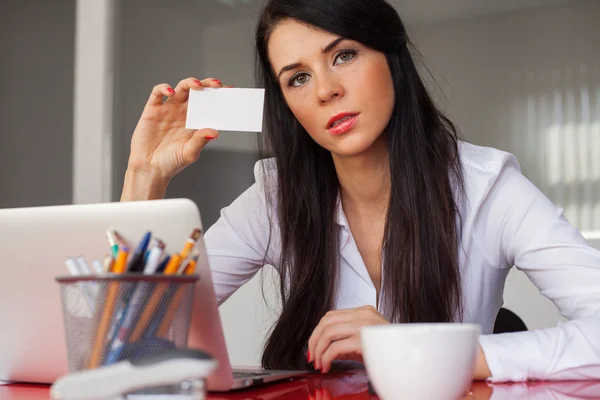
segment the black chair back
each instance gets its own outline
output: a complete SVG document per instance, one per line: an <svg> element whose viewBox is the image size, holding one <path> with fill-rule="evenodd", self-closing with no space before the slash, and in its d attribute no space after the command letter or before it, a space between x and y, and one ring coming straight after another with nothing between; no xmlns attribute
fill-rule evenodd
<svg viewBox="0 0 600 400"><path fill-rule="evenodd" d="M493 332L494 334L501 333L516 332L527 331L527 327L523 321L518 315L511 311L505 308L501 308L498 313L495 323Z"/></svg>

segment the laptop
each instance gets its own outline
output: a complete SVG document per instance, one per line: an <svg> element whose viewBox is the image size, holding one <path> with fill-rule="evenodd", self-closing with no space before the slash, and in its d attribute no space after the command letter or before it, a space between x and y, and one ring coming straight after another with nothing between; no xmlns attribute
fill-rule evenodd
<svg viewBox="0 0 600 400"><path fill-rule="evenodd" d="M84 255L90 263L93 257L102 258L110 249L106 234L108 229L115 229L133 245L149 230L167 244L166 254L178 253L194 228L202 228L200 213L194 202L186 199L168 199L151 201L0 209L0 381L5 381L50 384L68 372L66 343L59 286L54 277L68 275L64 261L70 256ZM200 252L196 272L200 277L196 285L193 310L188 341L188 347L206 350L218 361L219 366L206 382L208 391L227 391L292 378L306 371L286 371L234 370L230 364L203 240L199 240L197 247Z"/></svg>

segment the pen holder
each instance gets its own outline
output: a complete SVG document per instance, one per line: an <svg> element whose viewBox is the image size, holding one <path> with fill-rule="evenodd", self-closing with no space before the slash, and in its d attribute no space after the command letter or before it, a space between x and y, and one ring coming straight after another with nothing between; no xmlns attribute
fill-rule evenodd
<svg viewBox="0 0 600 400"><path fill-rule="evenodd" d="M72 372L113 364L120 361L141 358L169 349L187 347L187 342L195 285L199 277L195 275L177 275L108 274L93 276L68 276L55 278L60 285L69 369Z"/></svg>

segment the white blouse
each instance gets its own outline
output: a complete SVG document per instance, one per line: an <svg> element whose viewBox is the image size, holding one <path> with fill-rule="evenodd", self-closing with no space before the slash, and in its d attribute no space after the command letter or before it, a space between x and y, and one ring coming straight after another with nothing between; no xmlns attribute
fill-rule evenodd
<svg viewBox="0 0 600 400"><path fill-rule="evenodd" d="M517 160L513 155L495 149L460 143L460 154L465 180L466 201L462 213L462 231L460 261L463 288L464 322L480 324L482 331L480 342L493 376L492 381L523 381L529 379L551 380L600 378L600 251L590 247L580 233L562 215L563 210L557 208L529 181L521 174ZM265 264L277 265L280 249L277 225L270 236L269 216L265 201L265 174L277 174L274 159L258 162L255 168L256 182L230 205L222 210L220 219L206 232L205 239L217 298L220 304L251 278ZM503 291L507 274L513 265L525 272L543 295L553 301L568 322L543 330L491 335L497 313L503 303ZM376 306L376 291L352 236L339 201L336 220L340 230L340 276L335 309L347 309L367 305ZM276 198L275 187L269 187L268 193Z"/></svg>

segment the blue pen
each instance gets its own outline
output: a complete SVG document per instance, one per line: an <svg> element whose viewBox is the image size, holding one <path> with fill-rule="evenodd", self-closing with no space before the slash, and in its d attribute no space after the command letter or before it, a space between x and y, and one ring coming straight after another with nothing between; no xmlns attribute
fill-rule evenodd
<svg viewBox="0 0 600 400"><path fill-rule="evenodd" d="M147 232L141 240L132 257L128 267L128 272L136 273L143 272L144 268L144 254L146 251L150 242L151 236L151 232Z"/></svg>
<svg viewBox="0 0 600 400"><path fill-rule="evenodd" d="M169 262L171 257L170 256L166 256L164 260L161 262L160 266L156 269L155 273L163 273L166 267Z"/></svg>

